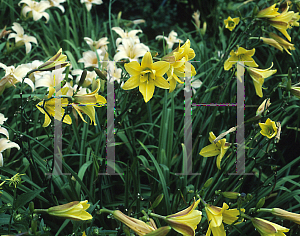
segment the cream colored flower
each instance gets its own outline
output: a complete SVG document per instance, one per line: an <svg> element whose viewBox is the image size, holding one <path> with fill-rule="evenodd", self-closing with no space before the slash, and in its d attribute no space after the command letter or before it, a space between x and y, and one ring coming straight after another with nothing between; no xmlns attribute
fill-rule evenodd
<svg viewBox="0 0 300 236"><path fill-rule="evenodd" d="M137 61L139 57L140 57L144 56L146 52L150 51L149 47L141 43L139 43L139 39L129 38L123 38L122 40L122 44L119 45L117 49L117 52L114 57L114 61L116 61L116 62L122 59L128 59L131 61Z"/></svg>
<svg viewBox="0 0 300 236"><path fill-rule="evenodd" d="M156 39L165 39L167 43L169 49L173 49L172 48L175 42L176 43L183 42L183 40L177 38L177 33L173 30L169 33L168 37L160 35L156 36Z"/></svg>
<svg viewBox="0 0 300 236"><path fill-rule="evenodd" d="M121 82L120 78L121 78L122 69L121 68L117 68L116 64L114 63L116 62L110 62L109 60L107 67L107 72L108 72L110 76L108 77L110 81L116 81L120 84ZM121 87L124 83L124 81L121 85Z"/></svg>
<svg viewBox="0 0 300 236"><path fill-rule="evenodd" d="M24 6L21 13L25 18L28 12L29 13L28 17L33 17L33 21L37 21L43 17L47 18L46 19L46 23L48 22L49 18L49 14L44 11L52 6L50 4L48 1L42 1L38 2L30 0L21 0L18 5L20 6L21 3L24 3L28 6Z"/></svg>
<svg viewBox="0 0 300 236"><path fill-rule="evenodd" d="M95 71L87 71L87 73L84 83L83 82L82 87L87 87L92 84L92 82L95 78L96 80L97 75ZM80 79L81 75L83 71L84 70L78 69L76 69L71 72L73 76L74 75L78 76L76 78L76 82L78 83Z"/></svg>
<svg viewBox="0 0 300 236"><path fill-rule="evenodd" d="M0 167L4 166L3 165L3 159L2 152L7 149L13 148L13 147L18 149L19 150L20 148L18 144L10 141L9 139L9 135L8 130L0 126L0 134L2 134L6 136L6 138L0 138ZM0 125L1 125L7 120L1 112L0 115Z"/></svg>
<svg viewBox="0 0 300 236"><path fill-rule="evenodd" d="M16 33L10 33L8 37L8 39L12 38L16 38L15 39L16 46L21 46L25 44L26 52L27 55L31 50L31 43L33 43L38 44L36 38L32 36L27 36L29 35L24 34L24 30L22 26L18 23L14 22L12 28Z"/></svg>
<svg viewBox="0 0 300 236"><path fill-rule="evenodd" d="M64 2L66 2L66 0L48 0L50 4L51 7L55 7L59 8L62 12L63 14L65 11L65 10L63 6L61 5L60 4Z"/></svg>
<svg viewBox="0 0 300 236"><path fill-rule="evenodd" d="M132 30L128 32L127 30L125 31L119 27L113 27L112 30L113 30L122 38L117 38L116 43L117 47L119 45L122 40L122 39L126 38L130 38L135 39L133 40L137 43L140 43L139 38L136 34L142 32L142 30Z"/></svg>
<svg viewBox="0 0 300 236"><path fill-rule="evenodd" d="M85 3L87 10L88 11L90 11L92 7L92 4L101 5L103 3L102 0L81 0L81 3Z"/></svg>
<svg viewBox="0 0 300 236"><path fill-rule="evenodd" d="M63 71L66 69L64 68L60 68L56 70L54 70L51 72L48 71L44 72L43 73L42 77L38 78L35 82L35 86L36 88L41 87L47 87L47 88L51 87L55 87L56 83L55 84L55 79L63 80L65 78L65 74L63 74ZM68 77L71 79L72 79L72 77L69 73ZM65 86L68 87L67 83Z"/></svg>
<svg viewBox="0 0 300 236"><path fill-rule="evenodd" d="M84 39L89 46L91 50L97 49L101 49L103 52L106 51L107 51L107 44L109 44L108 39L107 37L100 38L98 41L94 41L90 38L86 37L84 37Z"/></svg>
<svg viewBox="0 0 300 236"><path fill-rule="evenodd" d="M13 66L7 66L2 63L0 63L0 68L3 68L5 71L5 75L0 81L0 93L1 95L4 90L4 89L10 87L15 84L21 82L22 82L23 77L25 77L27 73L28 71L29 73L30 69L27 65L22 64L18 66L16 68ZM32 91L34 91L34 85L32 81L30 79L26 78L24 80L24 82L27 84L32 88Z"/></svg>
<svg viewBox="0 0 300 236"><path fill-rule="evenodd" d="M84 63L84 67L86 68L89 67L93 67L98 68L98 64L97 53L99 57L100 62L101 61L103 60L103 54L102 50L98 49L96 55L96 52L92 51L83 52L83 58L79 59L78 62Z"/></svg>

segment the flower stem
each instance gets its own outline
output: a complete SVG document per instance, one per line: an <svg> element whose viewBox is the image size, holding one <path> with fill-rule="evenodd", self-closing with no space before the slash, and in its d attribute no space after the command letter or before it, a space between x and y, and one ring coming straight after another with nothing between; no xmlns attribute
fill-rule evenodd
<svg viewBox="0 0 300 236"><path fill-rule="evenodd" d="M154 213L150 213L149 215L160 219L164 220L167 218L165 217Z"/></svg>

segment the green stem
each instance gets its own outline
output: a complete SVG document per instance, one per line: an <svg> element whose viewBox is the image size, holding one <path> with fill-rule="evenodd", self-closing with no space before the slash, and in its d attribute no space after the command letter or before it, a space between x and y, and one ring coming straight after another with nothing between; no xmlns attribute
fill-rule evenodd
<svg viewBox="0 0 300 236"><path fill-rule="evenodd" d="M241 216L244 218L251 220L253 218L251 217L246 214L242 212L241 211Z"/></svg>
<svg viewBox="0 0 300 236"><path fill-rule="evenodd" d="M164 220L167 218L165 217L154 213L150 213L149 215L160 219Z"/></svg>
<svg viewBox="0 0 300 236"><path fill-rule="evenodd" d="M256 210L258 211L256 212L265 212L272 213L272 209L265 208L261 208Z"/></svg>
<svg viewBox="0 0 300 236"><path fill-rule="evenodd" d="M10 217L10 220L8 230L9 235L10 233L12 221L12 218L14 214L13 215L15 206L16 196L17 188L14 188L14 192L13 193L14 197L13 198L12 213Z"/></svg>
<svg viewBox="0 0 300 236"><path fill-rule="evenodd" d="M99 212L99 214L105 213L109 214L113 214L113 211L106 209L100 209Z"/></svg>
<svg viewBox="0 0 300 236"><path fill-rule="evenodd" d="M42 213L48 213L48 209L34 209L33 213L41 214Z"/></svg>

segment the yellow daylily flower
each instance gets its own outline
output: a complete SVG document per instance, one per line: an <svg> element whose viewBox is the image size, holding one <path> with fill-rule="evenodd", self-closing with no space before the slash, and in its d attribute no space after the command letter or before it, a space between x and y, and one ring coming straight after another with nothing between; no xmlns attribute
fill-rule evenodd
<svg viewBox="0 0 300 236"><path fill-rule="evenodd" d="M298 21L300 20L300 16L298 11L297 13L294 13L291 21L289 21L289 28L293 28L291 27L295 26L299 27L299 22Z"/></svg>
<svg viewBox="0 0 300 236"><path fill-rule="evenodd" d="M206 203L205 209L208 219L209 223L209 227L206 236L210 236L212 231L214 236L226 236L226 233L224 227L223 222L227 224L232 224L238 219L239 211L238 209L229 209L228 211L229 206L225 203L224 202L222 208L207 204ZM245 209L239 209L243 212L245 212ZM238 224L242 222L237 222L234 224Z"/></svg>
<svg viewBox="0 0 300 236"><path fill-rule="evenodd" d="M259 13L255 16L258 18L272 18L277 16L281 14L279 13L278 12L278 8L275 8L276 4L273 4L273 5L258 12Z"/></svg>
<svg viewBox="0 0 300 236"><path fill-rule="evenodd" d="M225 61L224 65L224 69L227 70L231 69L231 67L239 61L244 62L245 65L253 67L258 67L258 66L252 57L255 53L255 48L254 48L251 50L247 50L240 46L236 52L233 49L230 53L230 57Z"/></svg>
<svg viewBox="0 0 300 236"><path fill-rule="evenodd" d="M129 90L134 88L139 87L139 90L142 94L146 103L153 97L155 86L165 89L169 89L169 84L162 76L166 73L169 68L169 63L162 61L157 62L153 63L151 53L147 52L144 56L141 62L141 65L135 61L125 64L125 69L131 76L125 83L122 88L125 90Z"/></svg>
<svg viewBox="0 0 300 236"><path fill-rule="evenodd" d="M268 19L269 22L271 26L272 26L278 30L290 41L291 41L291 37L289 35L286 30L290 27L290 23L292 20L294 16L294 12L292 11L288 11L288 6L281 14L275 17Z"/></svg>
<svg viewBox="0 0 300 236"><path fill-rule="evenodd" d="M69 101L62 102L62 106L65 107L69 105L70 106L71 105L77 112L83 121L87 123L83 117L81 113L82 112L88 115L91 121L91 123L94 123L94 125L98 125L96 124L95 115L95 108L93 107L100 107L107 103L106 99L102 96L98 94L101 84L100 80L99 79L95 81L95 85L96 87L94 91L90 93L86 94L77 94L73 95L72 100L74 101L71 103L67 102Z"/></svg>
<svg viewBox="0 0 300 236"><path fill-rule="evenodd" d="M40 71L50 71L56 69L57 69L71 65L67 62L66 63L67 56L63 54L62 53L62 49L60 48L58 52L52 57L47 61L41 65L35 70Z"/></svg>
<svg viewBox="0 0 300 236"><path fill-rule="evenodd" d="M264 136L265 136L270 139L276 136L278 128L277 130L277 128L275 122L268 118L265 123L259 123L259 127L260 126L262 130L259 132Z"/></svg>
<svg viewBox="0 0 300 236"><path fill-rule="evenodd" d="M263 43L267 44L276 48L282 52L283 52L283 48L282 47L275 39L271 38L260 37L260 38L263 42Z"/></svg>
<svg viewBox="0 0 300 236"><path fill-rule="evenodd" d="M166 215L165 221L176 231L180 233L185 236L194 236L195 234L195 230L200 222L202 217L202 212L194 209L199 205L200 199L195 202L195 199L191 206L177 213L167 216Z"/></svg>
<svg viewBox="0 0 300 236"><path fill-rule="evenodd" d="M294 222L300 225L300 214L298 214L287 211L284 210L279 208L273 208L271 211L272 214L281 218L289 220Z"/></svg>
<svg viewBox="0 0 300 236"><path fill-rule="evenodd" d="M300 87L294 86L292 86L290 91L291 91L292 94L299 99L300 99Z"/></svg>
<svg viewBox="0 0 300 236"><path fill-rule="evenodd" d="M167 226L166 227L162 227L158 229L157 228L153 220L151 218L149 223L148 224L143 221L128 216L124 214L120 211L119 210L111 211L104 209L103 209L99 211L110 213L114 216L114 218L120 221L126 225L131 229L137 234L140 236L147 235L151 236L152 235L159 235L163 236L167 234L170 230L171 228Z"/></svg>
<svg viewBox="0 0 300 236"><path fill-rule="evenodd" d="M170 82L170 87L169 92L171 92L175 89L177 82L178 82L182 84L185 83L177 77L185 77L185 62L191 60L195 57L195 53L193 49L190 48L190 40L188 39L183 46L179 46L169 54L162 58L162 60L167 61L170 63L170 67L168 71L167 72L168 79L166 80ZM197 74L193 65L191 65L191 76L195 76Z"/></svg>
<svg viewBox="0 0 300 236"><path fill-rule="evenodd" d="M224 19L225 28L228 28L231 32L239 23L240 19L239 17L233 18L232 18L229 16L225 21Z"/></svg>
<svg viewBox="0 0 300 236"><path fill-rule="evenodd" d="M75 201L65 204L53 207L50 208L46 210L49 215L61 217L69 219L78 221L81 220L88 220L92 219L92 215L85 211L89 208L90 204L87 204L88 201L86 200L84 201L78 202L80 201Z"/></svg>
<svg viewBox="0 0 300 236"><path fill-rule="evenodd" d="M247 67L247 70L249 74L253 80L254 85L255 87L256 93L259 97L263 97L262 88L263 82L264 84L264 79L269 77L277 72L277 70L269 70L272 68L273 64L272 62L272 65L267 69L260 69L249 67Z"/></svg>
<svg viewBox="0 0 300 236"><path fill-rule="evenodd" d="M48 100L44 100L38 103L36 106L44 115L45 113L45 120L43 126L43 127L47 127L51 122L51 118L48 116L56 117L54 116L58 114L55 113L55 105L57 101L57 99L61 99L61 104L66 104L68 103L68 99L66 98L52 98L53 95L55 91L55 88L51 87L49 87L49 89ZM71 117L68 115L64 115L65 112L65 111L61 106L61 111L59 115L60 120L61 120L63 116L65 117L64 118L63 122L69 124L73 123L72 122ZM68 88L66 87L61 89L61 93L62 95L66 95Z"/></svg>
<svg viewBox="0 0 300 236"><path fill-rule="evenodd" d="M285 236L284 232L288 232L289 230L290 229L281 226L272 222L259 218L252 218L251 220L254 226L259 233L263 236Z"/></svg>
<svg viewBox="0 0 300 236"><path fill-rule="evenodd" d="M278 42L281 47L289 54L291 55L290 51L288 50L295 50L294 44L292 44L288 42L274 33L270 32L269 35L269 36L277 42Z"/></svg>
<svg viewBox="0 0 300 236"><path fill-rule="evenodd" d="M201 149L200 154L201 155L205 157L210 157L218 155L216 162L218 170L219 169L221 169L220 164L221 166L221 161L227 150L230 146L231 144L226 142L226 140L225 138L220 140L215 143L214 144L214 139L215 141L216 137L213 132L210 132L209 135L209 140L212 144L209 145Z"/></svg>

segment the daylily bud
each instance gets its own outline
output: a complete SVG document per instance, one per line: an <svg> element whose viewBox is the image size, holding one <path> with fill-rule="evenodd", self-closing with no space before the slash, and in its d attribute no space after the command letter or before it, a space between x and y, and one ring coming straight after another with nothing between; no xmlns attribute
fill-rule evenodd
<svg viewBox="0 0 300 236"><path fill-rule="evenodd" d="M271 212L274 215L284 219L290 220L300 225L300 214L298 214L286 211L279 208L273 208Z"/></svg>
<svg viewBox="0 0 300 236"><path fill-rule="evenodd" d="M210 186L213 181L213 177L212 177L208 179L205 183L203 187L204 188L206 188Z"/></svg>
<svg viewBox="0 0 300 236"><path fill-rule="evenodd" d="M46 210L49 215L61 217L78 221L79 220L87 220L92 219L92 216L87 212L86 211L89 207L91 205L86 203L89 201L85 200L85 201L78 202L80 201L75 201L65 204L53 207L50 208Z"/></svg>
<svg viewBox="0 0 300 236"><path fill-rule="evenodd" d="M222 195L226 198L233 199L237 199L241 194L237 192L222 192Z"/></svg>
<svg viewBox="0 0 300 236"><path fill-rule="evenodd" d="M79 90L80 86L81 87L85 80L87 75L87 70L83 70L83 72L82 73L79 81L77 90Z"/></svg>
<svg viewBox="0 0 300 236"><path fill-rule="evenodd" d="M195 199L191 206L177 213L170 215L165 218L165 221L176 231L184 235L195 235L195 230L200 222L202 217L202 212L194 209L199 205L200 199L195 202Z"/></svg>
<svg viewBox="0 0 300 236"><path fill-rule="evenodd" d="M289 68L288 73L288 77L287 88L286 86L287 91L290 91L291 89L291 82L292 74L292 70L293 69Z"/></svg>
<svg viewBox="0 0 300 236"><path fill-rule="evenodd" d="M29 204L29 208L31 215L33 213L34 209L34 202L30 202Z"/></svg>
<svg viewBox="0 0 300 236"><path fill-rule="evenodd" d="M265 202L265 197L264 197L260 199L256 205L256 207L254 208L258 209L262 208Z"/></svg>
<svg viewBox="0 0 300 236"><path fill-rule="evenodd" d="M32 219L31 224L31 230L34 236L35 234L36 236L37 228L37 220L36 219Z"/></svg>
<svg viewBox="0 0 300 236"><path fill-rule="evenodd" d="M98 76L103 80L107 80L106 74L108 73L104 73L97 68L94 68L95 71Z"/></svg>
<svg viewBox="0 0 300 236"><path fill-rule="evenodd" d="M261 235L265 236L269 236L277 234L280 235L285 236L284 232L288 232L290 230L286 228L272 222L259 218L252 218L251 220L254 226Z"/></svg>
<svg viewBox="0 0 300 236"><path fill-rule="evenodd" d="M293 86L292 85L291 90L292 95L293 95L299 99L300 99L300 87Z"/></svg>
<svg viewBox="0 0 300 236"><path fill-rule="evenodd" d="M49 71L54 70L56 69L65 67L71 65L67 62L65 62L67 58L67 56L63 54L62 53L62 49L60 49L54 56L37 68L36 71Z"/></svg>
<svg viewBox="0 0 300 236"><path fill-rule="evenodd" d="M116 219L127 225L130 228L136 233L139 235L145 235L154 231L155 231L155 228L154 228L143 221L130 217L124 214L120 211L118 210L114 210L116 211L110 211L113 215L115 219ZM103 209L99 211L102 212L108 212L108 210L104 209Z"/></svg>
<svg viewBox="0 0 300 236"><path fill-rule="evenodd" d="M164 236L168 234L168 233L171 229L171 227L169 226L163 226L165 227L160 227L160 228L152 232L145 235L146 236Z"/></svg>
<svg viewBox="0 0 300 236"><path fill-rule="evenodd" d="M164 196L164 194L161 194L158 196L157 197L154 201L152 205L152 208L156 208L162 200Z"/></svg>

